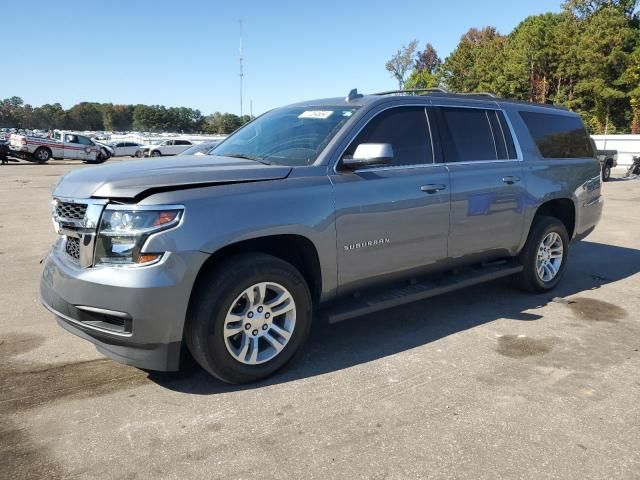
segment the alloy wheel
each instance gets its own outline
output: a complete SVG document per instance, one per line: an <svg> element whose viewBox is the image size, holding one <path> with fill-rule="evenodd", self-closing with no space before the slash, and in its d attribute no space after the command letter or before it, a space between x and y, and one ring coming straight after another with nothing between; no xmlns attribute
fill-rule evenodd
<svg viewBox="0 0 640 480"><path fill-rule="evenodd" d="M291 294L286 288L279 284L271 282L261 282L246 289L233 301L227 313L224 323L223 332L225 344L228 352L238 361L244 364L253 365L261 364L273 359L283 350L290 340L296 324L296 304Z"/></svg>
<svg viewBox="0 0 640 480"><path fill-rule="evenodd" d="M551 281L555 278L559 271L563 260L564 252L563 242L561 236L556 232L549 232L543 239L539 246L536 259L536 271L540 279L546 283Z"/></svg>

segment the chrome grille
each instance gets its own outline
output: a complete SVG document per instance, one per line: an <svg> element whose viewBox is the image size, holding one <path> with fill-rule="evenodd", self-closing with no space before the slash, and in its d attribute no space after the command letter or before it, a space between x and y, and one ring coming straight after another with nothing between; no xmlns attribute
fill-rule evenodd
<svg viewBox="0 0 640 480"><path fill-rule="evenodd" d="M87 209L87 204L67 202L60 202L55 206L57 216L62 219L71 220L83 220Z"/></svg>
<svg viewBox="0 0 640 480"><path fill-rule="evenodd" d="M80 253L80 241L78 238L66 236L66 244L65 249L66 253L76 261L79 261Z"/></svg>

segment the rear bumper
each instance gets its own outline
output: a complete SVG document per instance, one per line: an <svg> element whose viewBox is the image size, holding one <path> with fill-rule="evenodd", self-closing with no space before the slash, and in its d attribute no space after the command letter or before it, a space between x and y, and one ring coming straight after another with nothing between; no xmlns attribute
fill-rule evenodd
<svg viewBox="0 0 640 480"><path fill-rule="evenodd" d="M191 292L197 273L208 256L200 252L172 253L161 263L150 267L132 268L99 267L95 268L81 268L64 253L59 240L51 250L45 262L40 288L42 304L55 315L58 323L68 331L94 344L100 352L119 362L150 370L169 371L178 369L182 344L183 328Z"/></svg>

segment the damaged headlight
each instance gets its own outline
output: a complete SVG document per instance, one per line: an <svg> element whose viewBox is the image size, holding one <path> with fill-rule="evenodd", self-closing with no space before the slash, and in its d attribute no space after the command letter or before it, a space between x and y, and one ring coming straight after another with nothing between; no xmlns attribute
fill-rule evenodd
<svg viewBox="0 0 640 480"><path fill-rule="evenodd" d="M183 207L164 207L155 209L132 209L128 206L108 205L103 213L97 239L95 253L95 264L100 265L149 265L160 260L164 252L140 252L149 236L158 232L174 227L180 223L184 211Z"/></svg>

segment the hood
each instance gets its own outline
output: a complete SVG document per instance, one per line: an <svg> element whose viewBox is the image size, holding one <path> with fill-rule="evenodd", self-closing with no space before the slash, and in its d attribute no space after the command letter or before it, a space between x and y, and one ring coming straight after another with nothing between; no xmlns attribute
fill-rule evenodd
<svg viewBox="0 0 640 480"><path fill-rule="evenodd" d="M74 198L111 198L128 199L139 198L155 191L188 188L209 185L284 179L291 173L291 167L264 165L254 161L220 156L207 155L205 156L179 156L164 158L132 161L116 164L83 168L70 172L62 178L54 190L54 196Z"/></svg>

